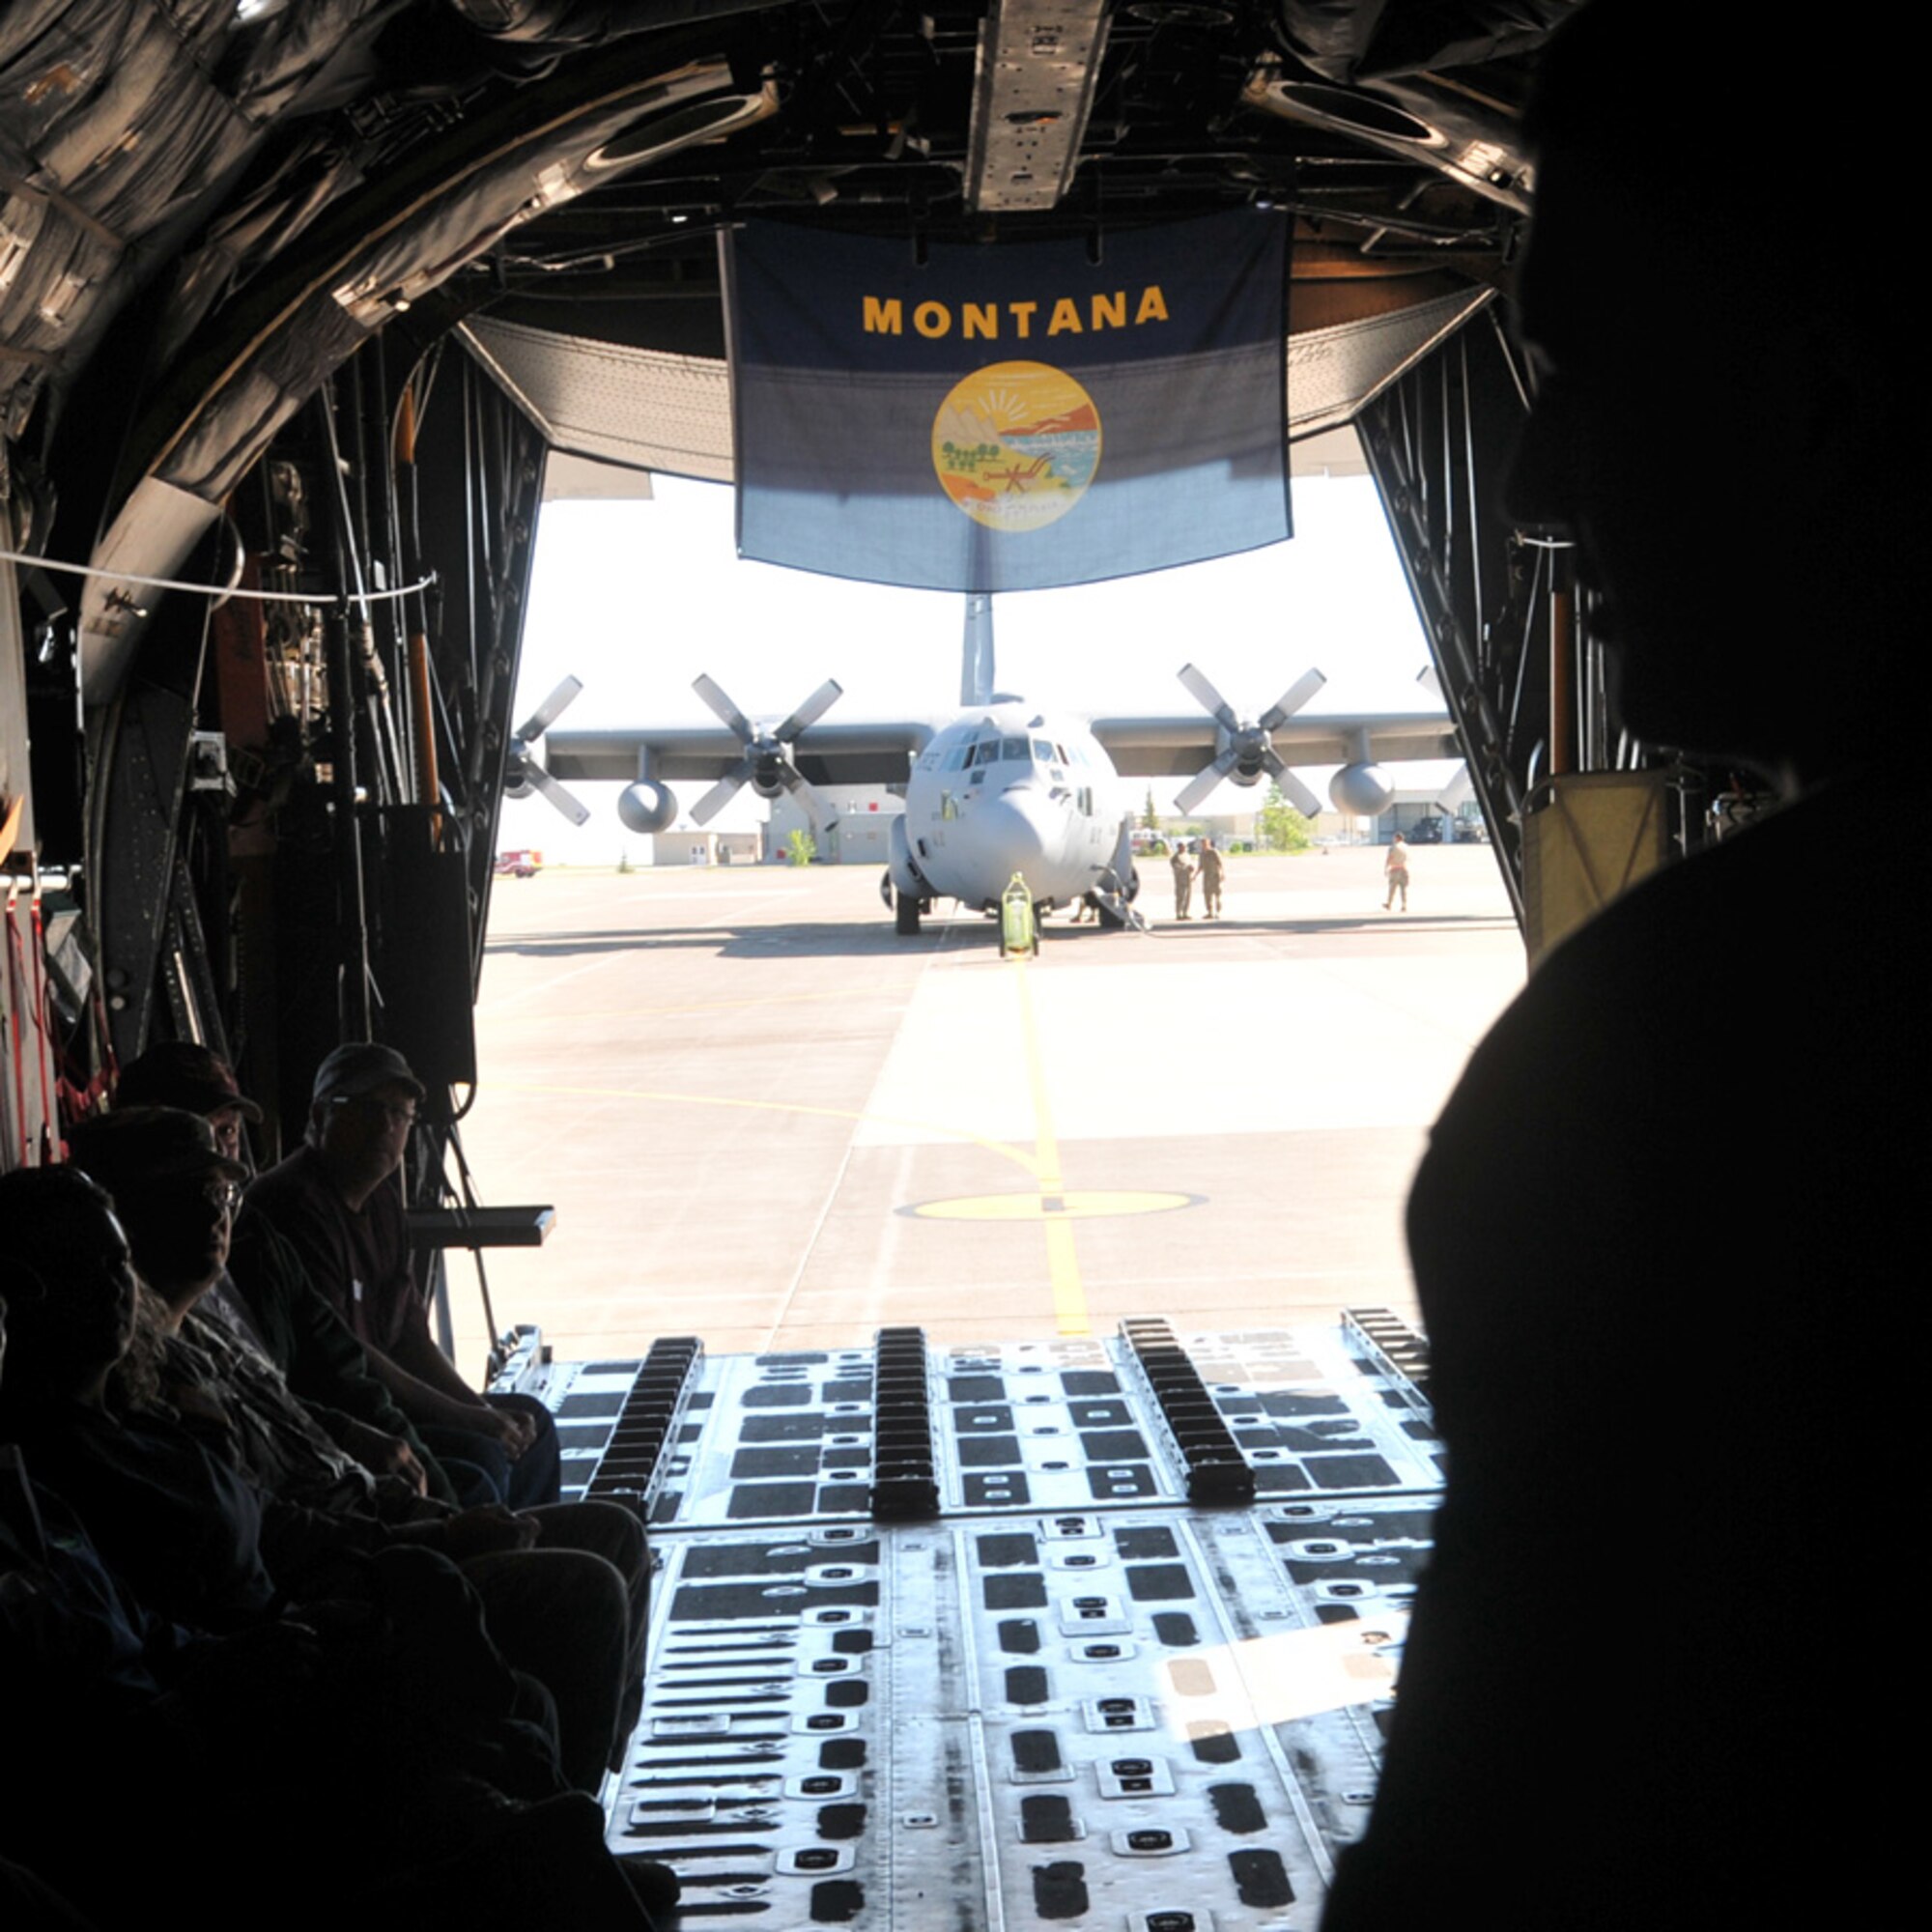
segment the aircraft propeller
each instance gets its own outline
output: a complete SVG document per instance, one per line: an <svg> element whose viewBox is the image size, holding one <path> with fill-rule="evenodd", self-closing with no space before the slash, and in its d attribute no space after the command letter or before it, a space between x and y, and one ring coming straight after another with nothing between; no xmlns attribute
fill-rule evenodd
<svg viewBox="0 0 1932 1932"><path fill-rule="evenodd" d="M775 728L754 725L707 673L694 680L694 690L745 747L743 755L692 809L692 816L700 826L709 822L747 781L761 798L773 799L787 790L797 797L814 825L821 822L815 795L793 762L792 752L799 737L842 695L842 686L829 678Z"/></svg>
<svg viewBox="0 0 1932 1932"><path fill-rule="evenodd" d="M509 741L505 769L505 794L518 801L537 793L573 823L581 826L588 821L592 813L537 760L534 746L583 688L576 676L566 676L527 719L515 728Z"/></svg>
<svg viewBox="0 0 1932 1932"><path fill-rule="evenodd" d="M1244 785L1252 785L1265 770L1296 810L1311 817L1321 811L1321 802L1272 748L1271 733L1325 685L1325 674L1312 668L1293 683L1259 720L1243 721L1203 672L1190 663L1178 672L1180 681L1225 733L1227 742L1215 758L1176 796L1176 810L1182 814L1193 812L1225 778Z"/></svg>

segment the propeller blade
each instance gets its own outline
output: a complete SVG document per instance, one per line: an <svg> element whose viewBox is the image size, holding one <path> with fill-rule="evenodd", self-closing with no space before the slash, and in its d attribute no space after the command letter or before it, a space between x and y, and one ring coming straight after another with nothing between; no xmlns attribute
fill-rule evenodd
<svg viewBox="0 0 1932 1932"><path fill-rule="evenodd" d="M692 810L692 817L700 825L705 825L722 810L752 776L754 769L754 760L748 755L720 778Z"/></svg>
<svg viewBox="0 0 1932 1932"><path fill-rule="evenodd" d="M753 726L718 684L707 674L701 674L693 681L693 689L715 714L742 742L750 744L754 736Z"/></svg>
<svg viewBox="0 0 1932 1932"><path fill-rule="evenodd" d="M1289 803L1305 817L1314 818L1323 810L1321 800L1278 755L1271 751L1265 756L1264 763Z"/></svg>
<svg viewBox="0 0 1932 1932"><path fill-rule="evenodd" d="M1436 803L1453 816L1462 804L1473 792L1473 781L1468 763L1461 764L1448 784L1439 795Z"/></svg>
<svg viewBox="0 0 1932 1932"><path fill-rule="evenodd" d="M1311 668L1286 691L1258 722L1262 729L1272 731L1298 710L1325 685L1325 675L1316 668Z"/></svg>
<svg viewBox="0 0 1932 1932"><path fill-rule="evenodd" d="M828 679L778 727L774 734L780 743L790 743L820 717L842 694L842 688L836 680Z"/></svg>
<svg viewBox="0 0 1932 1932"><path fill-rule="evenodd" d="M1230 733L1239 728L1240 720L1208 677L1190 663L1181 667L1177 676L1196 699Z"/></svg>
<svg viewBox="0 0 1932 1932"><path fill-rule="evenodd" d="M526 777L528 786L538 792L556 810L573 823L582 827L593 814L572 793L541 766L531 763L526 767Z"/></svg>
<svg viewBox="0 0 1932 1932"><path fill-rule="evenodd" d="M1191 813L1210 795L1237 761L1236 750L1231 746L1225 750L1176 796L1176 810L1182 814Z"/></svg>
<svg viewBox="0 0 1932 1932"><path fill-rule="evenodd" d="M811 823L815 836L823 827L823 815L817 796L811 784L787 761L779 772L781 781L799 802Z"/></svg>
<svg viewBox="0 0 1932 1932"><path fill-rule="evenodd" d="M1175 808L1179 814L1191 814L1218 786L1222 779L1211 766L1202 772L1176 795Z"/></svg>
<svg viewBox="0 0 1932 1932"><path fill-rule="evenodd" d="M525 723L516 727L515 735L527 743L541 736L581 693L583 687L576 676L565 676Z"/></svg>

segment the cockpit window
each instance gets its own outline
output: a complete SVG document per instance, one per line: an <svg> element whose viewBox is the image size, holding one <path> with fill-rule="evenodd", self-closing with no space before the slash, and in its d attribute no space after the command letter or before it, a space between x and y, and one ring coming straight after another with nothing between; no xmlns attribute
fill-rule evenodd
<svg viewBox="0 0 1932 1932"><path fill-rule="evenodd" d="M1038 762L1051 763L1056 761L1055 748L1050 742L1043 739L1035 739L1032 744L1033 755Z"/></svg>
<svg viewBox="0 0 1932 1932"><path fill-rule="evenodd" d="M1000 757L1005 760L1025 760L1028 755L1028 748L1026 739L1022 737L1009 737L1002 740L999 749Z"/></svg>
<svg viewBox="0 0 1932 1932"><path fill-rule="evenodd" d="M997 761L1000 753L1000 740L989 738L980 742L974 750L972 763L977 766L989 765Z"/></svg>

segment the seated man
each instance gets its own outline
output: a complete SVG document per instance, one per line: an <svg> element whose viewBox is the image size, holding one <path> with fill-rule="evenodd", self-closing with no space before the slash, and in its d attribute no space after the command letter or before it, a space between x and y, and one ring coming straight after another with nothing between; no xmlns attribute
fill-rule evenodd
<svg viewBox="0 0 1932 1932"><path fill-rule="evenodd" d="M261 1550L277 1587L300 1597L324 1586L346 1556L379 1551L401 1543L433 1548L459 1562L483 1598L493 1634L512 1659L542 1681L556 1698L566 1769L580 1787L594 1790L608 1760L628 1738L640 1676L648 1574L643 1530L630 1512L603 1502L557 1505L521 1516L496 1506L458 1514L393 1481L379 1485L318 1429L274 1369L208 1299L220 1276L237 1169L218 1154L208 1123L180 1110L134 1107L78 1124L71 1136L75 1161L110 1187L153 1306L159 1392L213 1459L242 1477L262 1506ZM144 1391L122 1386L123 1428L149 1427L156 1405Z"/></svg>
<svg viewBox="0 0 1932 1932"><path fill-rule="evenodd" d="M331 1052L317 1072L305 1145L248 1189L247 1209L264 1216L296 1250L310 1279L363 1344L375 1373L440 1459L480 1471L489 1493L464 1492L463 1501L503 1500L518 1508L555 1501L561 1465L554 1422L543 1405L526 1397L480 1395L466 1383L430 1336L427 1302L412 1271L403 1205L397 1179L423 1089L401 1055L382 1045L351 1042Z"/></svg>
<svg viewBox="0 0 1932 1932"><path fill-rule="evenodd" d="M23 1923L81 1926L6 1861L17 1859L111 1927L191 1912L205 1923L240 1922L287 1893L289 1817L327 1816L329 1855L301 1866L302 1903L318 1920L522 1928L541 1922L648 1930L639 1905L674 1897L653 1873L624 1869L604 1851L598 1807L558 1788L540 1690L517 1682L491 1646L462 1580L427 1551L396 1552L376 1580L386 1617L262 1621L232 1638L214 1639L156 1615L101 1552L73 1510L31 1476L22 1452L0 1428L0 1675L12 1781L0 1818L0 1901ZM106 1196L77 1170L56 1166L0 1177L0 1399L15 1397L22 1373L42 1378L39 1406L82 1404L124 1339L134 1284ZM141 1802L121 1807L105 1858L99 1810L81 1801L98 1777L103 1748ZM166 1794L192 1791L201 1847L184 1862L181 1813ZM15 1316L24 1346L6 1363L8 1316Z"/></svg>
<svg viewBox="0 0 1932 1932"><path fill-rule="evenodd" d="M264 1216L245 1212L231 1226L228 1270L210 1293L203 1307L260 1349L336 1444L376 1474L396 1476L432 1496L454 1504L457 1488L372 1372L367 1353L331 1305L319 1294L294 1250ZM115 1090L114 1107L158 1106L185 1110L206 1120L225 1159L241 1162L242 1122L260 1117L260 1108L241 1094L231 1067L207 1047L187 1042L162 1042L124 1066Z"/></svg>

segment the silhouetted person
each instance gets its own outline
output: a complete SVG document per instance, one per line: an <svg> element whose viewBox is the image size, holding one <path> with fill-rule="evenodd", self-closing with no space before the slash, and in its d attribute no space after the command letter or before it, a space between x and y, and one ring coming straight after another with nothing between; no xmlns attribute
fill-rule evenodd
<svg viewBox="0 0 1932 1932"><path fill-rule="evenodd" d="M1905 732L1920 727L1925 401L1880 185L1906 179L1904 144L1870 93L1807 94L1788 166L1716 104L1749 93L1752 24L1734 13L1605 1L1557 39L1544 66L1536 218L1519 294L1539 391L1519 472L1520 512L1569 533L1583 581L1602 591L1619 722L1642 740L1748 763L1791 801L1748 831L1645 882L1551 952L1476 1054L1435 1130L1407 1217L1449 1485L1407 1642L1381 1789L1363 1844L1343 1856L1323 1932L1468 1923L1500 1929L1880 1925L1914 1876L1910 1778L1858 1773L1898 1759L1896 1686L1866 1680L1846 1617L1857 1579L1898 1545L1897 1480L1918 1462L1918 1403L1879 1358L1918 1265L1924 1127L1897 1107L1901 1067L1923 1065L1921 956L1872 818L1910 772ZM1874 195L1847 197L1827 157L1856 156Z"/></svg>
<svg viewBox="0 0 1932 1932"><path fill-rule="evenodd" d="M555 1700L564 1770L579 1787L593 1791L632 1727L640 1694L648 1572L643 1528L627 1510L587 1501L516 1515L497 1505L457 1514L401 1483L380 1485L318 1429L276 1370L212 1302L222 1275L239 1168L219 1154L209 1122L182 1110L141 1106L78 1123L71 1134L74 1158L109 1187L148 1295L143 1332L153 1350L154 1396L130 1379L124 1390L124 1425L150 1426L153 1413L170 1407L211 1459L242 1478L261 1509L260 1552L277 1588L299 1597L316 1594L347 1559L400 1545L433 1548L458 1563L484 1602L492 1634L511 1661L542 1681Z"/></svg>
<svg viewBox="0 0 1932 1932"><path fill-rule="evenodd" d="M102 1928L188 1917L211 1925L311 1915L318 1923L444 1924L514 1932L550 1921L640 1927L642 1888L604 1853L601 1813L588 1796L563 1790L542 1690L508 1669L484 1630L477 1599L455 1569L426 1549L387 1549L366 1560L357 1601L287 1606L235 1584L260 1573L247 1517L220 1503L235 1491L189 1442L113 1413L107 1387L131 1340L138 1287L109 1198L76 1168L54 1166L0 1176L0 1627L9 1793L0 1814L0 1847L99 1915ZM85 1802L105 1751L138 1798L102 1839L99 1810ZM161 1557L171 1578L201 1568L170 1620L136 1582ZM289 1815L328 1820L326 1856L294 1857L286 1830ZM235 1634L212 1640L185 1611L214 1609ZM229 1534L208 1533L210 1498Z"/></svg>
<svg viewBox="0 0 1932 1932"><path fill-rule="evenodd" d="M210 1293L208 1306L270 1358L338 1444L378 1476L395 1476L425 1492L454 1503L457 1488L372 1373L367 1353L331 1305L316 1290L295 1251L258 1212L235 1220L230 1231L229 1271ZM162 1041L123 1066L114 1094L114 1111L154 1105L184 1110L207 1120L224 1158L243 1162L242 1122L261 1120L260 1107L241 1094L231 1066L203 1044Z"/></svg>

